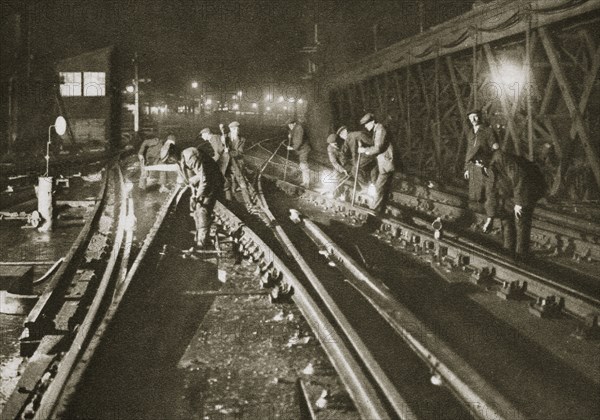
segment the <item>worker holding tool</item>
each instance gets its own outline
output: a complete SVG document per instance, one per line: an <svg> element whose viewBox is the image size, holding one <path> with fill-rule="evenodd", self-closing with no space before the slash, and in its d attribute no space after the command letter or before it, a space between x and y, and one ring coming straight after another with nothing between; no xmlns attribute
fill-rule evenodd
<svg viewBox="0 0 600 420"><path fill-rule="evenodd" d="M190 198L190 209L193 215L196 227L195 241L197 250L203 250L208 244L208 237L213 211L217 199L222 198L224 179L217 162L206 153L194 147L190 147L182 151L178 163L179 174L183 179L192 189L192 194Z"/></svg>
<svg viewBox="0 0 600 420"><path fill-rule="evenodd" d="M327 151L329 159L335 171L332 176L326 175L323 177L322 181L324 185L335 182L336 184L331 190L328 185L324 192L334 197L337 190L351 177L345 166L348 165L349 150L342 148L348 133L346 126L341 126L336 132L329 135L327 139Z"/></svg>
<svg viewBox="0 0 600 420"><path fill-rule="evenodd" d="M287 147L288 151L294 151L297 153L299 161L299 165L302 175L302 187L308 189L310 184L310 173L308 163L308 155L311 149L309 142L305 137L304 129L300 123L294 118L290 118L285 122L289 129L288 139L289 139ZM286 170L287 168L287 158L286 160Z"/></svg>
<svg viewBox="0 0 600 420"><path fill-rule="evenodd" d="M343 147L342 147L348 134L346 126L341 126L334 134L330 134L327 138L327 151L330 162L337 173L341 175L350 176L345 166L348 161L347 156L344 152Z"/></svg>
<svg viewBox="0 0 600 420"><path fill-rule="evenodd" d="M375 181L375 193L370 208L378 213L382 212L385 207L385 202L391 186L395 167L393 146L387 137L385 127L380 123L376 122L373 114L368 113L360 119L360 124L364 126L367 131L372 133L373 145L366 147L362 146L358 148L358 153L367 156L376 156L378 172L377 178Z"/></svg>

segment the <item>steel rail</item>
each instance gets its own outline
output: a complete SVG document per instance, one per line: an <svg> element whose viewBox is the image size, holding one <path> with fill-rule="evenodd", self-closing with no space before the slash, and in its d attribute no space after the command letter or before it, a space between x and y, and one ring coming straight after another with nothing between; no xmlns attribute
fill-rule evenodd
<svg viewBox="0 0 600 420"><path fill-rule="evenodd" d="M525 415L520 412L461 357L445 343L407 308L398 302L389 289L382 281L374 277L361 267L312 221L305 217L298 217L297 221L301 224L302 230L320 247L326 250L337 262L341 262L348 275L348 280L372 305L392 327L432 370L440 375L451 390L471 413L477 417L484 420L499 419L526 419Z"/></svg>
<svg viewBox="0 0 600 420"><path fill-rule="evenodd" d="M299 265L312 287L316 290L327 309L331 313L342 330L379 386L396 413L403 419L416 419L416 416L409 407L404 397L402 397L374 357L364 342L348 320L308 263L302 256L300 252L291 241L283 229L276 221L274 216L270 210L264 194L259 175L258 180L258 195L263 205L263 209L273 221L273 228L278 233L277 238L280 240L283 247L290 250L295 260Z"/></svg>
<svg viewBox="0 0 600 420"><path fill-rule="evenodd" d="M93 336L90 340L77 364L74 368L72 374L64 384L62 396L58 402L54 411L60 417L63 415L75 393L77 391L76 387L80 382L89 363L102 341L105 333L108 327L121 307L121 304L133 280L138 273L139 268L145 260L150 249L155 243L155 239L172 207L177 204L177 196L181 193L180 188L175 188L171 194L163 204L152 227L146 236L140 250L130 268L125 272L121 269L110 304L101 320Z"/></svg>
<svg viewBox="0 0 600 420"><path fill-rule="evenodd" d="M293 289L292 298L302 313L311 328L320 342L347 389L362 417L369 419L386 419L390 418L372 385L364 373L359 362L355 359L342 338L315 301L302 284L287 266L256 233L242 223L240 219L219 202L215 207L216 220L232 233L239 232L242 238L246 238L261 250L266 263L271 265L280 272L285 280Z"/></svg>
<svg viewBox="0 0 600 420"><path fill-rule="evenodd" d="M25 328L21 338L34 339L34 343L38 339L43 342L42 337L51 334L56 334L53 321L64 298L64 293L81 260L81 256L93 237L93 227L97 225L108 198L108 184L111 177L112 169L105 168L104 181L92 214L89 218L58 269L47 285L40 299L25 321ZM26 378L29 385L36 384L31 391L34 399L38 397L37 392L47 386L43 383L45 377L51 377L50 372L40 371L35 365L29 373L29 365L28 365L17 386L11 395L1 415L11 418L21 415L26 410L38 409L37 402L32 405L30 397L22 393L20 385ZM30 364L38 360L52 360L51 366L60 355L48 356L45 351L51 350L46 346L41 352L39 348L30 359ZM55 341L59 335L54 335L50 342ZM22 352L24 344L21 340ZM30 411L27 415L33 415Z"/></svg>
<svg viewBox="0 0 600 420"><path fill-rule="evenodd" d="M120 202L119 219L112 250L101 280L94 297L84 318L76 330L76 334L68 350L59 362L56 375L49 384L42 397L33 420L42 420L48 418L52 418L60 398L65 390L65 386L77 362L81 357L83 348L90 339L93 332L93 327L97 325L97 320L101 307L109 293L110 284L117 267L117 261L121 253L127 222L127 196L124 192L124 185L122 172L117 164L119 178Z"/></svg>
<svg viewBox="0 0 600 420"><path fill-rule="evenodd" d="M398 416L403 419L413 419L417 418L376 361L360 337L311 269L309 265L302 257L270 210L263 193L260 178L262 172L275 154L273 154L262 168L257 177L258 195L247 181L241 171L235 171L239 183L249 190L248 196L258 197L260 201L260 209L264 214L269 226L287 254L299 264L312 286L319 294L329 312L333 315L340 328L371 374L375 379ZM353 375L349 375L346 369L348 361L341 363L333 360L341 354L348 354L348 350L331 348L333 344L327 342L332 338L328 333L324 338L318 337L339 373L362 414L370 418L377 412L371 411L375 408L382 412L386 411L381 407L376 406L371 407L369 402L364 400L364 396L373 398L371 389L354 389L357 385ZM296 294L301 285L296 279L291 282L295 290L294 299L308 321L309 314L317 315L316 322L316 329L313 325L313 330L317 336L321 333L319 326L327 325L326 331L334 331L328 321L318 309L317 305L302 287L300 295L296 299ZM254 201L248 201L245 196L246 206L254 206ZM362 381L367 388L368 381L364 377ZM266 246L263 242L261 247L266 251ZM269 249L268 255L273 255L273 252ZM337 343L341 346L341 341L333 340ZM285 270L289 271L286 266Z"/></svg>
<svg viewBox="0 0 600 420"><path fill-rule="evenodd" d="M486 269L493 270L493 279L501 283L517 281L521 284L527 283L526 293L535 298L546 298L553 295L564 303L563 308L564 312L579 319L588 320L600 313L600 300L568 286L547 278L510 262L507 258L459 236L455 233L445 231L445 236L438 240L434 238L432 231L392 218L380 218L380 222L383 228L393 233L396 237L400 236L406 241L410 242L415 238L419 240L421 247L428 243L433 245L433 251L438 255L441 248L445 248L448 253L448 257L454 257L456 264L465 266L476 271L481 271ZM307 190L288 181L283 181L278 177L271 175L263 174L284 189L293 189L302 193L316 202L329 203L329 207L341 207L347 212L357 212L365 216L372 214L368 209L358 206L352 206L348 203L329 199L311 190ZM461 264L461 255L469 258L469 264ZM388 210L393 209L388 206Z"/></svg>
<svg viewBox="0 0 600 420"><path fill-rule="evenodd" d="M600 234L600 224L575 219L569 220L567 224L556 219L565 216L538 207L535 212L532 228L532 239L539 237L544 238L540 245L545 245L548 241L556 246L556 236L561 235L573 240L576 253L584 257L589 254L595 260L600 259L600 244L592 239ZM433 204L434 210L438 211L437 215L450 214L452 219L459 218L465 211L466 202L459 196L451 192L445 192L417 185L417 191L413 193L402 190L394 190L391 194L396 204L423 212L419 207L425 201ZM480 224L486 217L477 213L473 213ZM261 158L246 154L244 157L258 160ZM284 166L278 162L270 162L275 166ZM268 148L261 147L265 152L272 153ZM319 164L324 170L325 166ZM293 161L290 165L296 165ZM353 186L347 185L348 189ZM420 188L423 192L419 193Z"/></svg>
<svg viewBox="0 0 600 420"><path fill-rule="evenodd" d="M49 281L33 309L31 310L24 323L25 329L25 333L31 339L38 339L43 334L45 329L47 329L49 320L55 314L51 313L56 309L57 301L61 299L59 295L69 278L68 274L74 272L78 263L76 260L85 249L85 245L89 242L93 232L92 227L96 225L101 215L101 209L103 209L106 203L109 178L108 169L104 169L104 181L98 196L99 197L93 210L91 215L82 228L78 236L66 255L63 262Z"/></svg>

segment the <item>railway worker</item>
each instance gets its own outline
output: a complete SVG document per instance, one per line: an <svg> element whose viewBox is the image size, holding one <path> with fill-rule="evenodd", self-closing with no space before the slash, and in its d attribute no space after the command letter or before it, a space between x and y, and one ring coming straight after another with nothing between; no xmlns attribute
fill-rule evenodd
<svg viewBox="0 0 600 420"><path fill-rule="evenodd" d="M479 150L473 158L473 163L482 169L486 184L485 189L486 196L485 205L487 217L483 227L484 232L489 232L494 217L500 218L501 222L504 248L517 260L526 261L529 256L530 236L534 208L537 201L545 195L546 186L543 174L535 164L522 157L498 150L487 152Z"/></svg>
<svg viewBox="0 0 600 420"><path fill-rule="evenodd" d="M364 126L367 131L372 133L373 145L365 147L360 145L357 152L366 156L376 156L378 172L375 182L375 194L370 208L378 213L382 212L385 207L385 202L391 186L395 167L393 146L387 137L385 127L380 123L376 122L373 114L367 113L360 119L360 124Z"/></svg>
<svg viewBox="0 0 600 420"><path fill-rule="evenodd" d="M161 148L159 154L158 163L166 164L173 163L177 162L172 158L168 152L171 147L175 147L175 142L176 138L173 134L169 134L166 139ZM161 186L158 192L167 192L170 190L167 186L168 172L164 171L159 171L159 182Z"/></svg>
<svg viewBox="0 0 600 420"><path fill-rule="evenodd" d="M160 153L163 143L158 136L152 135L143 141L138 151L138 157L140 164L140 176L138 184L139 188L145 190L148 182L149 174L145 167L159 163ZM164 186L166 179L161 176L160 181L162 187Z"/></svg>
<svg viewBox="0 0 600 420"><path fill-rule="evenodd" d="M225 142L227 136L221 135L213 134L209 128L204 128L200 133L204 141L200 149L210 154L212 150L212 159L216 162L223 176L225 175L229 166L229 148ZM227 178L225 178L224 191L226 200L232 200L231 188L231 184Z"/></svg>
<svg viewBox="0 0 600 420"><path fill-rule="evenodd" d="M192 211L196 227L195 241L197 249L203 249L208 245L209 233L214 207L217 200L222 197L224 180L217 162L207 153L200 149L193 147L189 147L182 151L178 163L178 171L184 182L192 187L192 194L190 198L190 208Z"/></svg>
<svg viewBox="0 0 600 420"><path fill-rule="evenodd" d="M302 187L308 189L310 185L310 173L308 163L308 157L311 147L305 136L304 129L300 123L295 118L291 118L286 121L286 124L289 130L288 137L289 140L287 148L288 150L297 152L299 161L299 165L302 175Z"/></svg>
<svg viewBox="0 0 600 420"><path fill-rule="evenodd" d="M366 190L369 184L377 179L377 171L376 156L372 155L362 155L359 162L358 155L359 157L358 147L366 145L373 145L373 139L367 135L365 131L355 131L345 134L344 132L340 133L340 136L346 136L345 141L342 147L342 151L346 156L350 155L352 163L351 173L354 178L358 173L358 182L361 188ZM357 165L359 166L357 171Z"/></svg>
<svg viewBox="0 0 600 420"><path fill-rule="evenodd" d="M469 181L469 201L477 203L482 203L485 199L485 185L484 176L481 168L472 163L475 155L480 151L485 154L490 153L494 150L499 149L499 145L496 133L489 125L483 123L481 110L472 110L467 115L472 128L467 135L467 150L465 158L464 173L464 178Z"/></svg>
<svg viewBox="0 0 600 420"><path fill-rule="evenodd" d="M199 144L198 149L203 151L212 157L215 162L218 162L223 152L223 144L219 135L215 134L211 132L210 128L203 128L200 132L200 136L202 140Z"/></svg>
<svg viewBox="0 0 600 420"><path fill-rule="evenodd" d="M228 135L230 144L230 148L229 153L231 158L235 159L239 169L243 171L244 164L242 157L246 141L245 137L240 136L239 131L240 123L237 121L232 121L228 126L230 131ZM234 191L238 190L237 183L235 176L232 174L231 178L232 190Z"/></svg>
<svg viewBox="0 0 600 420"><path fill-rule="evenodd" d="M347 126L342 126L334 133L330 134L327 138L327 151L329 160L337 174L348 176L349 174L345 166L347 163L347 157L343 149L343 145L348 134Z"/></svg>

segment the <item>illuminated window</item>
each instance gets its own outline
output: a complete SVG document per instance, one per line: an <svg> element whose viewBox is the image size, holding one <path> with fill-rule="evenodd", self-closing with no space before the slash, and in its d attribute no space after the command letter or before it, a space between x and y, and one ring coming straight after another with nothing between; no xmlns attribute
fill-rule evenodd
<svg viewBox="0 0 600 420"><path fill-rule="evenodd" d="M106 77L104 72L83 72L84 88L83 96L105 96L105 81Z"/></svg>
<svg viewBox="0 0 600 420"><path fill-rule="evenodd" d="M61 96L82 96L82 74L79 72L60 72L59 76L61 81L60 90Z"/></svg>

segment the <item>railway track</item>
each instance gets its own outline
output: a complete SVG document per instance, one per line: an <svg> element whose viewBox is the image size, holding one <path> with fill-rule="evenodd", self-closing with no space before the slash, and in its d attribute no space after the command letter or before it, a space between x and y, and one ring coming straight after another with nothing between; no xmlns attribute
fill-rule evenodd
<svg viewBox="0 0 600 420"><path fill-rule="evenodd" d="M316 245L320 254L326 256L332 265L341 266L345 281L351 283L379 312L425 361L431 362L432 371L437 372L435 366L448 370L442 380L467 408L470 402L483 410L470 413L480 417L517 418L524 412L530 417L538 412L528 403L521 402L518 393L508 390L513 385L510 376L502 380L491 380L485 366L478 365L477 357L468 357L466 363L452 348L459 348L457 335L443 334L441 338L430 332L420 319L411 316L410 310L398 304L397 297L407 292L394 286L377 281L340 246L313 223L296 214L293 218ZM464 277L506 299L516 298L526 300L526 310L541 317L557 317L563 311L585 321L578 325L575 335L591 339L596 332L597 313L600 306L594 297L529 271L526 267L509 264L503 257L482 250L475 244L447 234L441 239L435 238L432 231L390 217L375 221L380 242L397 244L399 248L429 262L436 273L449 277L440 271L449 272L456 270L459 277ZM367 210L326 199L322 195L307 191L282 180L279 174L271 177L274 184L294 195L301 195L298 205L309 202L327 211L326 218L365 220L372 217ZM499 353L506 357L522 348L512 337L512 343L499 346ZM561 392L570 392L559 383L548 381L545 385L558 397ZM442 343L441 348L424 344L413 338L420 333L419 337L433 337L436 344ZM594 344L580 344L588 354L587 363L593 366ZM580 411L598 413L598 404L582 401L587 408ZM575 323L567 322L561 338L569 342L571 335L569 330ZM599 372L595 371L585 382L592 387L597 386ZM343 231L337 238L348 247L352 236ZM363 265L369 265L360 249L352 253L363 259ZM552 298L540 299L550 293L560 297L555 299L556 305L552 306ZM304 243L302 254L295 253L296 259L302 260L307 248ZM284 201L280 193L272 198L275 204ZM538 345L552 347L552 342L541 340ZM272 220L271 224L282 230L280 220ZM473 364L482 375L475 371L465 374L465 369L470 370ZM538 363L534 370L542 371L545 363ZM263 207L267 205L264 194L259 194ZM515 331L503 333L500 327L499 334L508 337ZM567 411L573 415L577 409L572 405ZM553 410L549 405L543 409L549 415ZM485 339L472 338L480 344L485 344ZM522 368L527 370L527 361L521 360ZM443 347L444 339L450 341L451 346ZM515 293L516 285L527 284ZM538 298L531 303L526 295ZM574 345L570 351L578 351L579 345ZM500 282L501 288L493 286L494 281ZM460 348L461 352L479 350ZM441 363L435 354L443 354ZM257 168L262 172L266 165ZM539 401L538 406L544 405L544 401ZM436 304L442 303L433 297ZM504 392L495 391L495 386ZM409 331L415 327L414 335ZM580 382L571 378L569 382ZM467 313L464 317L476 315ZM421 312L418 316L428 316ZM392 323L397 316L397 324ZM519 401L513 405L509 401ZM310 260L313 267L316 261ZM521 386L531 385L524 382ZM547 358L540 356L540 361Z"/></svg>
<svg viewBox="0 0 600 420"><path fill-rule="evenodd" d="M597 320L600 310L600 296L598 292L598 279L587 274L569 270L561 270L543 261L538 261L534 266L515 263L494 248L487 246L482 247L479 241L461 231L452 231L452 226L442 228L443 237L438 241L434 236L435 232L431 225L431 220L425 220L420 217L403 217L405 211L389 205L386 212L386 217L377 221L377 227L389 237L399 241L406 248L421 253L430 254L435 257L434 266L439 267L439 271L462 271L470 274L475 283L493 280L502 284L506 297L517 297L524 294L536 299L540 305L533 305L533 312L541 316L551 316L561 312L565 312L581 320L581 335L596 335ZM347 201L332 200L319 193L301 188L292 183L283 181L281 174L281 165L276 163L264 174L276 182L278 186L294 194L303 194L304 198L326 209L334 209L351 217L366 219L369 214L368 210L361 206L353 206ZM357 202L364 205L371 199L365 194L357 194ZM252 157L254 167L258 165Z"/></svg>
<svg viewBox="0 0 600 420"><path fill-rule="evenodd" d="M483 419L554 418L592 418L600 411L593 395L598 383L598 371L583 372L594 359L595 344L585 341L568 342L573 319L560 317L561 312L579 317L586 309L599 307L569 290L559 289L565 298L551 325L545 320L531 317L534 324L528 331L522 320L503 319L529 310L545 316L544 309L518 300L508 307L491 303L496 293L508 295L510 285L505 278L529 282L524 294L543 289L533 285L532 274L445 232L444 238L436 239L430 229L391 218L376 220L377 233L372 236L361 222L374 220L368 210L333 201L272 176L265 187L262 180L267 164L263 161L254 183L247 181L235 163L244 206L216 204L215 261L231 252L238 260L245 259L256 266L252 277L277 306L292 298L333 366L362 418L476 418ZM90 415L117 405L117 414L132 413L127 407L149 404L146 395L135 393L137 385L143 390L173 373L165 372L130 380L136 359L158 366L157 359L169 366L177 360L151 349L145 353L136 342L172 342L169 352L182 353L179 342L197 328L198 310L206 300L191 302L178 295L168 299L174 309L158 309L157 329L151 319L136 321L155 300L177 287L191 287L205 272L164 266L175 263L173 249L181 251L182 234L169 233L183 191L175 191L165 203L133 266L128 268L128 246L127 194L119 192L113 200L112 249L104 258L94 299L87 305L68 304L89 311L67 319L68 332L60 335L52 325L68 301L54 296L58 308L28 324L28 347L38 346L25 375L3 414L10 418ZM296 383L298 410L309 417L319 410L308 397L304 381ZM142 413L185 418L203 410L195 406L181 410L147 408ZM185 292L189 296L245 295L264 296L264 292L197 291ZM581 357L563 361L556 355L575 350ZM465 278L473 281L479 293L454 287L466 284ZM447 286L435 273L463 279ZM547 339L529 334L531 329L540 329ZM307 215L297 212L287 215L289 208L303 208ZM91 238L95 221L81 237ZM159 243L158 234L170 236L170 242ZM164 391L157 399L177 397ZM120 373L118 357L125 358ZM183 331L178 321L188 325Z"/></svg>
<svg viewBox="0 0 600 420"><path fill-rule="evenodd" d="M543 264L550 265L558 271L578 271L593 277L598 270L600 259L600 225L590 220L579 219L567 213L556 213L539 207L535 212L532 230L532 243ZM437 217L441 217L447 226L460 233L460 237L468 237L479 243L484 243L488 247L499 250L499 228L493 230L494 235L485 235L480 232L486 217L478 212L467 209L467 202L459 195L450 192L437 190L435 183L426 183L402 178L396 180L394 189L391 195L391 202L402 208L403 212L410 212L419 217L426 219L430 223ZM252 154L248 154L244 157L253 165L258 165L272 152L262 144L258 144ZM315 163L311 171L313 180L318 183L322 182L323 175L331 171L328 167ZM351 195L352 185L348 181L339 188L348 196ZM273 167L283 168L285 164L283 158L278 157L271 162ZM296 168L296 164L290 162L290 168ZM369 198L365 195L363 201Z"/></svg>
<svg viewBox="0 0 600 420"><path fill-rule="evenodd" d="M3 418L50 418L56 400L79 358L93 331L98 316L115 281L115 268L119 259L127 222L126 216L127 206L125 186L119 166L113 162L104 173L104 183L93 211L60 267L48 281L36 304L25 320L20 342L21 354L30 358L15 390L11 395L2 413Z"/></svg>

